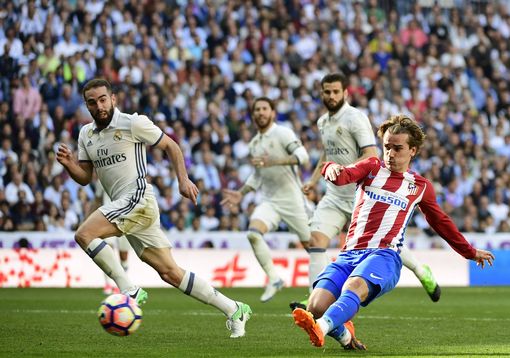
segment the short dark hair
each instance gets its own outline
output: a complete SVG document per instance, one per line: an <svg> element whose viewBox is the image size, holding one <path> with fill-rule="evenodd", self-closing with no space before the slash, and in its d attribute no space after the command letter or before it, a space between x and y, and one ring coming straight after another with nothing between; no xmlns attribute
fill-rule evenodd
<svg viewBox="0 0 510 358"><path fill-rule="evenodd" d="M251 108L251 112L253 112L255 108L256 103L261 102L259 101L267 102L272 110L275 111L275 105L273 101L269 98L264 96L263 97L259 97L255 99L253 103Z"/></svg>
<svg viewBox="0 0 510 358"><path fill-rule="evenodd" d="M391 115L386 121L384 121L381 125L378 130L377 134L379 138L383 139L385 133L388 132L391 134L409 134L408 143L410 148L415 147L417 151L416 150L416 155L419 153L424 144L426 136L422 129L416 121L407 115L403 114Z"/></svg>
<svg viewBox="0 0 510 358"><path fill-rule="evenodd" d="M95 78L87 82L83 88L82 93L82 94L85 99L85 92L89 90L95 88L102 87L106 87L108 93L110 94L112 93L112 89L111 85L106 79L100 78Z"/></svg>
<svg viewBox="0 0 510 358"><path fill-rule="evenodd" d="M341 72L334 72L336 73L332 73L328 74L322 78L321 83L321 88L323 88L324 84L327 83L340 82L342 86L342 87L344 91L347 87L349 83L348 82L348 78Z"/></svg>

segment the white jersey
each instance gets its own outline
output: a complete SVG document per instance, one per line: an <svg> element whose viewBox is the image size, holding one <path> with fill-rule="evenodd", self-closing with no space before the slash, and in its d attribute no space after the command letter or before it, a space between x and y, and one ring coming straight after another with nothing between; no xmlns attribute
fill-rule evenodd
<svg viewBox="0 0 510 358"><path fill-rule="evenodd" d="M371 124L368 117L361 111L345 102L338 112L331 116L327 113L321 116L318 120L317 125L320 132L326 157L326 161L331 161L343 165L349 165L357 161L361 154L363 149L367 147L376 145L375 138ZM353 200L355 192L355 184L351 184L343 186L337 186L328 181L326 195L338 198Z"/></svg>
<svg viewBox="0 0 510 358"><path fill-rule="evenodd" d="M133 207L144 196L152 193L152 186L146 182L147 169L146 156L146 145L156 145L164 134L147 116L135 114L130 115L122 112L115 108L112 120L107 127L99 131L94 122L84 125L80 131L78 141L78 160L91 162L106 193L113 201L127 195L132 195Z"/></svg>
<svg viewBox="0 0 510 358"><path fill-rule="evenodd" d="M301 191L301 181L298 172L298 165L277 165L275 166L260 168L256 168L247 180L246 185L260 191L264 201L269 201L280 206L294 206L300 202L304 202L304 197ZM255 157L269 156L274 159L283 159L294 153L298 148L302 148L302 144L293 131L286 127L274 124L264 133L257 133L249 144L250 156Z"/></svg>

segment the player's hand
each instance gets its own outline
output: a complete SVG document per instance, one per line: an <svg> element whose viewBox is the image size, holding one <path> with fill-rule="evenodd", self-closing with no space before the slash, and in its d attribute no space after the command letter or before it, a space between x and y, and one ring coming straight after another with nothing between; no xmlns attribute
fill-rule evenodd
<svg viewBox="0 0 510 358"><path fill-rule="evenodd" d="M343 166L342 166L338 164L330 164L327 168L324 174L325 179L333 182L335 181L340 173L343 169Z"/></svg>
<svg viewBox="0 0 510 358"><path fill-rule="evenodd" d="M65 167L68 167L74 160L72 152L67 146L66 144L62 143L61 143L58 148L56 155L56 157L57 161Z"/></svg>
<svg viewBox="0 0 510 358"><path fill-rule="evenodd" d="M495 260L495 256L490 252L485 250L478 249L477 248L475 257L472 260L476 261L477 265L477 266L481 266L482 270L485 267L486 261L489 266L493 266L493 261Z"/></svg>
<svg viewBox="0 0 510 358"><path fill-rule="evenodd" d="M308 182L304 184L301 189L304 194L307 195L314 189L315 185L315 184L311 182Z"/></svg>
<svg viewBox="0 0 510 358"><path fill-rule="evenodd" d="M274 164L274 162L266 155L267 156L253 157L251 160L251 164L257 168L261 168L273 166Z"/></svg>
<svg viewBox="0 0 510 358"><path fill-rule="evenodd" d="M243 194L239 191L224 189L222 192L223 198L220 203L221 205L230 206L238 205L241 202Z"/></svg>
<svg viewBox="0 0 510 358"><path fill-rule="evenodd" d="M192 201L196 206L197 204L197 198L199 191L196 185L188 178L186 178L186 180L181 183L180 181L179 184L179 191L182 196L187 198Z"/></svg>

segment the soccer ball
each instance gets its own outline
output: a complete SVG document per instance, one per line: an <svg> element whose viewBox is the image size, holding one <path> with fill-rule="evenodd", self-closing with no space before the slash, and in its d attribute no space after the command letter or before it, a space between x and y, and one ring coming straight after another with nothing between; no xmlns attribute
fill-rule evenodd
<svg viewBox="0 0 510 358"><path fill-rule="evenodd" d="M133 334L140 326L142 319L142 311L134 299L129 296L122 294L114 294L107 297L101 304L98 310L98 315L99 321L103 328L109 333L116 336L125 336Z"/></svg>

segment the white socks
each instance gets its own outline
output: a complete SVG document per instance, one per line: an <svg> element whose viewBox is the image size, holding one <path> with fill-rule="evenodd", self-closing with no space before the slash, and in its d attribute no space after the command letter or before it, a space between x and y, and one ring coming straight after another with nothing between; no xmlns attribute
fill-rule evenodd
<svg viewBox="0 0 510 358"><path fill-rule="evenodd" d="M206 304L212 305L229 317L231 317L236 311L238 307L235 301L227 297L215 289L204 280L193 273L186 270L184 276L178 288L184 293Z"/></svg>
<svg viewBox="0 0 510 358"><path fill-rule="evenodd" d="M98 238L96 238L89 244L86 250L87 253L93 260L103 271L108 276L115 281L121 292L125 292L135 290L137 287L130 280L122 267L113 250L106 242Z"/></svg>
<svg viewBox="0 0 510 358"><path fill-rule="evenodd" d="M267 275L271 284L280 280L280 278L274 266L270 252L270 250L262 235L258 232L254 231L249 231L247 236L252 247L254 253L260 265Z"/></svg>
<svg viewBox="0 0 510 358"><path fill-rule="evenodd" d="M313 284L317 277L322 271L330 262L325 248L320 248L314 247L309 249L309 287L311 292L313 288Z"/></svg>
<svg viewBox="0 0 510 358"><path fill-rule="evenodd" d="M423 275L423 265L419 262L411 251L406 247L408 246L402 246L401 249L400 256L402 260L404 266L408 268L409 270L413 271L415 275L419 278Z"/></svg>

